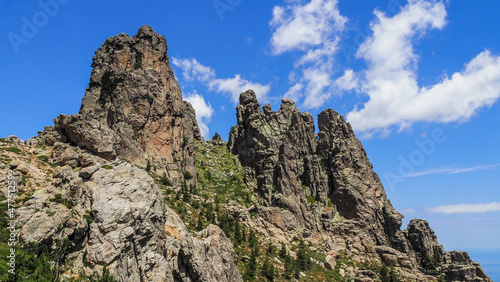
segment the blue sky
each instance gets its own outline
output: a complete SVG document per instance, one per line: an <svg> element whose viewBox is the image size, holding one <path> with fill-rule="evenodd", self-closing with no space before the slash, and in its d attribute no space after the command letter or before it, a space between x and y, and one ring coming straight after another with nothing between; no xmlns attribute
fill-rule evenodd
<svg viewBox="0 0 500 282"><path fill-rule="evenodd" d="M238 94L247 88L255 89L262 104L271 103L273 109L278 109L282 98L293 98L300 109L316 115L324 109L333 108L347 118L360 138L395 207L406 215L405 223L415 217L428 219L447 250L457 249L480 252L489 249L500 250L500 156L500 106L498 100L500 96L500 5L497 1L351 0L310 0L254 1L245 0L121 1L43 0L39 1L0 1L0 51L2 55L0 110L0 136L17 135L25 139L35 135L60 114L77 114L89 79L92 56L106 38L123 32L132 36L142 24L148 24L167 38L171 61L185 97L195 106L200 125L207 138L218 132L226 140L231 125L235 124L235 110Z"/></svg>

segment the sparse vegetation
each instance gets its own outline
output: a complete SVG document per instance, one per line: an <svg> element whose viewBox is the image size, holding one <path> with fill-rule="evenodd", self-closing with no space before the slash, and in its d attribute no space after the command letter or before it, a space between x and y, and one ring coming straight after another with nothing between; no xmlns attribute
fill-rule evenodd
<svg viewBox="0 0 500 282"><path fill-rule="evenodd" d="M103 168L107 170L113 169L113 166L109 165L102 165L101 168Z"/></svg>
<svg viewBox="0 0 500 282"><path fill-rule="evenodd" d="M13 147L9 147L4 150L12 152L16 154L20 154L22 151L21 149Z"/></svg>
<svg viewBox="0 0 500 282"><path fill-rule="evenodd" d="M189 172L184 172L184 178L185 180L189 180L193 178L192 174Z"/></svg>
<svg viewBox="0 0 500 282"><path fill-rule="evenodd" d="M45 155L44 155L37 156L38 159L42 161L47 162L49 161L49 157Z"/></svg>

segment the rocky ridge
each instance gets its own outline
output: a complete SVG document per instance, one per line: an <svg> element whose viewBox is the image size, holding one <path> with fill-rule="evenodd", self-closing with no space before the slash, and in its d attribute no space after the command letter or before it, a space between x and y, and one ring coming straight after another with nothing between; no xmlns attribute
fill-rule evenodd
<svg viewBox="0 0 500 282"><path fill-rule="evenodd" d="M169 63L166 39L144 25L133 38L122 34L107 39L94 56L91 78L78 115L61 115L38 136L30 140L38 144L35 148L0 139L0 184L4 186L9 169L15 171L21 205L18 210L19 237L23 245L32 242L57 254L51 263L57 274L57 279L64 280L104 276L106 267L118 281L231 281L252 280L248 273L253 249L266 248L255 261L264 265L264 257L271 260L281 279L344 281L386 281L382 271L406 281L491 281L478 264L472 261L465 252L445 252L426 221L412 220L405 231L401 230L402 215L393 208L361 144L345 119L332 109L324 110L318 117L319 131L317 135L312 114L298 110L293 101L284 99L279 110L273 112L270 105L260 106L253 91L242 92L237 110L237 124L232 128L227 144L218 134L205 143L201 137L191 105L183 101L181 92ZM300 261L304 249L309 255L312 270L298 269L291 279L287 273L291 259ZM271 248L282 245L285 254L277 256ZM253 274L264 280L263 274Z"/></svg>
<svg viewBox="0 0 500 282"><path fill-rule="evenodd" d="M146 167L148 163L159 176L165 171L170 180L179 185L183 182L186 171L195 177L194 162L192 156L194 149L193 140L202 138L196 122L194 108L187 102L183 101L180 88L174 76L167 53L167 45L164 36L155 33L151 27L143 25L133 37L123 34L108 38L98 50L93 58L91 78L78 114L69 116L61 115L55 119L53 127L46 127L43 133L38 136L38 144L51 146L58 142L69 143L107 160L124 159L138 166ZM196 185L196 177L188 181L190 185Z"/></svg>
<svg viewBox="0 0 500 282"><path fill-rule="evenodd" d="M52 263L56 273L56 280L80 279L103 276L105 266L113 277L121 281L242 281L231 242L217 225L211 225L195 234L189 231L178 215L165 204L164 189L154 180L159 174L176 189L197 186L193 155L195 139L201 140L193 109L189 103L183 101L181 92L169 63L165 38L155 32L148 26L142 26L134 37L121 34L107 39L94 57L91 79L78 114L70 116L61 115L54 120L55 126L47 127L36 139L37 148L20 144L8 148L9 156L0 165L2 184L6 179L9 170L13 170L19 183L20 198L24 203L17 211L17 221L21 227L18 233L20 243L29 243L57 254ZM13 146L10 141L4 140L2 146Z"/></svg>
<svg viewBox="0 0 500 282"><path fill-rule="evenodd" d="M426 222L413 220L404 232L400 229L403 216L393 208L378 177L373 171L363 146L355 136L351 126L335 110L327 109L318 115L319 133L315 133L314 119L310 113L299 111L292 100L284 99L279 110L273 112L269 104L261 107L254 92L250 90L240 94L240 104L237 108L237 125L231 129L227 148L237 156L246 168L245 181L248 185L256 187L260 215L272 223L286 236L303 238L312 245L323 245L324 251L345 252L363 262L368 257L375 257L385 264L396 267L407 279L422 281L432 280L441 273L453 281L467 281L471 277L480 281L490 281L481 269L476 271L477 276L470 274L476 270L475 264L469 274L462 271L459 275L450 275L454 266L468 259L455 260L445 252ZM428 261L430 256L435 260L431 265ZM449 264L442 264L446 257Z"/></svg>

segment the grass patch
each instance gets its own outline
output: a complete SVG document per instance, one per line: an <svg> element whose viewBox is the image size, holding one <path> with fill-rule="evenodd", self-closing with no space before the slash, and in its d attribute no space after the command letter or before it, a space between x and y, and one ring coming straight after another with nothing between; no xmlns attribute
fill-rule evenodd
<svg viewBox="0 0 500 282"><path fill-rule="evenodd" d="M101 168L103 168L107 170L113 169L113 166L109 165L102 165Z"/></svg>
<svg viewBox="0 0 500 282"><path fill-rule="evenodd" d="M49 157L45 155L44 155L37 156L38 159L44 162L48 162L49 161Z"/></svg>
<svg viewBox="0 0 500 282"><path fill-rule="evenodd" d="M84 213L83 218L86 219L89 224L93 223L94 221L94 219L91 215L85 214Z"/></svg>
<svg viewBox="0 0 500 282"><path fill-rule="evenodd" d="M315 198L311 196L307 195L306 194L307 201L311 204L315 204L317 202Z"/></svg>
<svg viewBox="0 0 500 282"><path fill-rule="evenodd" d="M9 151L14 153L19 154L23 151L21 149L13 147L9 147L4 150Z"/></svg>

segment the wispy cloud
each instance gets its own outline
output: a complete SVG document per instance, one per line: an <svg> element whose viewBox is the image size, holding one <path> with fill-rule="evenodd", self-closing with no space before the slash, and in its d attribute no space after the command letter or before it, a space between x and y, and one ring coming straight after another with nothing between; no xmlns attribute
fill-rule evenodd
<svg viewBox="0 0 500 282"><path fill-rule="evenodd" d="M410 208L405 209L401 210L401 213L405 214L403 215L416 214L418 211L416 209Z"/></svg>
<svg viewBox="0 0 500 282"><path fill-rule="evenodd" d="M206 85L209 91L213 91L217 93L229 95L232 101L235 105L238 101L240 93L250 89L254 90L257 96L260 101L265 101L266 97L270 90L270 84L265 85L242 78L240 74L236 74L233 78L217 78L215 70L198 62L195 58L185 59L181 59L173 57L172 60L172 64L182 70L182 74L184 79L189 82L197 81Z"/></svg>
<svg viewBox="0 0 500 282"><path fill-rule="evenodd" d="M464 168L460 168L455 166L448 166L436 168L431 169L406 175L404 177L410 178L411 177L415 177L434 174L455 174L480 170L484 170L489 169L500 166L500 162L499 164L483 165L479 165L471 167Z"/></svg>
<svg viewBox="0 0 500 282"><path fill-rule="evenodd" d="M477 213L496 212L500 212L500 202L491 202L493 203L473 204L466 204L446 205L434 207L426 208L427 211L432 213L453 214L460 214Z"/></svg>

